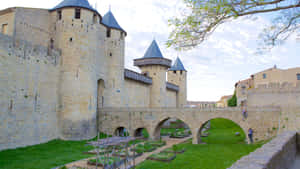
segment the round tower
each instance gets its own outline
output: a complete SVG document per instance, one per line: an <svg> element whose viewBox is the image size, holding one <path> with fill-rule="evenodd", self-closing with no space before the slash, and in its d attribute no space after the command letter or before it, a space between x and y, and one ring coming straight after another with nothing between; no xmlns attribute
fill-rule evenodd
<svg viewBox="0 0 300 169"><path fill-rule="evenodd" d="M165 101L167 97L166 96L166 73L168 69L171 65L171 60L164 58L155 40L154 39L150 46L147 50L143 58L135 59L134 61L134 65L139 67L141 69L142 73L152 78L152 84L150 88L150 107L166 107L166 105Z"/></svg>
<svg viewBox="0 0 300 169"><path fill-rule="evenodd" d="M51 42L54 47L61 50L61 67L60 78L58 81L59 85L58 122L61 138L75 140L88 139L96 136L97 130L96 126L97 98L97 80L98 80L96 71L97 63L97 59L101 52L101 46L103 46L101 40L100 27L101 15L94 9L92 7L87 0L65 0L50 10L53 23L52 31L53 30Z"/></svg>
<svg viewBox="0 0 300 169"><path fill-rule="evenodd" d="M187 101L187 72L178 56L177 58L173 65L168 71L168 81L174 84L179 86L179 90L177 94L177 107L182 107L186 105Z"/></svg>
<svg viewBox="0 0 300 169"><path fill-rule="evenodd" d="M105 52L107 60L108 68L108 72L107 89L105 95L105 106L110 107L120 107L124 106L124 101L123 103L124 97L124 68L125 58L124 60L125 54L125 39L126 33L123 28L119 25L110 9L103 17L102 23L106 26L105 41Z"/></svg>

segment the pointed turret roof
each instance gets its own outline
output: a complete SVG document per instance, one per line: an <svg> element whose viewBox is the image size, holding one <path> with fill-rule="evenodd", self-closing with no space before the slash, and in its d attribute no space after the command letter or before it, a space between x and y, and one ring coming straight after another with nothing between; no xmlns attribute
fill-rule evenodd
<svg viewBox="0 0 300 169"><path fill-rule="evenodd" d="M113 28L118 29L125 32L123 28L122 30L122 27L119 25L112 12L109 10L109 12L108 12L104 15L102 19L102 23L107 26Z"/></svg>
<svg viewBox="0 0 300 169"><path fill-rule="evenodd" d="M186 70L183 65L180 59L179 58L178 56L173 65L169 70L173 71L176 70L174 71L179 70L186 71Z"/></svg>
<svg viewBox="0 0 300 169"><path fill-rule="evenodd" d="M94 11L98 13L97 10L92 7L87 0L63 0L63 1L53 8L50 10L54 10L66 7L79 7L88 9Z"/></svg>
<svg viewBox="0 0 300 169"><path fill-rule="evenodd" d="M153 40L151 44L148 48L143 58L163 58L163 56L157 43L156 40Z"/></svg>

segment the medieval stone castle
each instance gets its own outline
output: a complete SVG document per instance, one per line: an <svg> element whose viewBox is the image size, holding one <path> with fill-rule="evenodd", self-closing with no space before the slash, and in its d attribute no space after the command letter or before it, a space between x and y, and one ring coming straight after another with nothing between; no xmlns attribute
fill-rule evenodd
<svg viewBox="0 0 300 169"><path fill-rule="evenodd" d="M65 0L51 9L39 9L16 7L0 11L0 98L0 120L0 149L9 148L25 145L35 144L57 138L77 140L92 138L97 134L97 111L104 107L144 107L148 108L167 107L183 107L186 103L186 80L187 72L179 58L171 65L171 60L164 58L155 40L151 43L144 56L134 60L134 65L140 67L141 73L136 72L124 68L124 51L126 32L118 23L111 10L102 17L98 11L91 6L87 0Z"/></svg>
<svg viewBox="0 0 300 169"><path fill-rule="evenodd" d="M293 69L288 76L278 69L270 70L255 75L249 80L237 83L236 88L239 105L244 104L248 106L248 118L244 121L240 108L217 108L213 106L205 106L213 103L206 103L200 108L186 108L187 78L187 71L178 57L172 66L172 61L164 57L154 39L143 56L139 56L134 61L134 65L140 68L141 74L124 68L124 51L126 32L118 23L111 11L102 17L97 10L91 7L87 0L65 0L51 9L38 9L15 7L0 11L0 140L0 150L36 144L59 138L70 140L77 140L93 138L99 130L112 135L117 128L124 127L133 136L135 132L146 128L151 139L159 138L161 125L170 118L176 118L185 122L191 130L192 137L195 144L200 143L201 127L213 118L227 118L240 125L245 132L251 126L256 132L256 140L265 140L285 130L298 130L300 126L300 82L299 68ZM272 77L282 77L284 82L286 77L295 84L279 83Z"/></svg>

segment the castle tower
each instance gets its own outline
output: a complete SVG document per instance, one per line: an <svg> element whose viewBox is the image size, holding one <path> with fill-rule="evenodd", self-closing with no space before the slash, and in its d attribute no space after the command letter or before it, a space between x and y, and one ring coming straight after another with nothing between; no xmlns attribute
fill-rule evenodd
<svg viewBox="0 0 300 169"><path fill-rule="evenodd" d="M51 44L56 48L61 49L61 63L59 91L58 119L58 123L60 130L61 138L75 140L88 139L94 137L97 132L96 126L97 98L97 66L101 67L100 63L97 62L101 56L101 51L104 45L101 41L101 24L100 26L101 16L95 9L94 10L87 0L65 0L49 11L53 22Z"/></svg>
<svg viewBox="0 0 300 169"><path fill-rule="evenodd" d="M119 25L110 9L104 16L102 22L106 27L105 49L106 57L109 63L108 70L107 92L105 95L105 106L110 107L120 107L124 106L123 100L126 99L123 94L124 90L124 65L125 59L124 61L125 55L125 39L126 33L123 28Z"/></svg>
<svg viewBox="0 0 300 169"><path fill-rule="evenodd" d="M139 67L141 69L142 73L152 78L152 84L150 88L150 107L166 107L165 101L167 97L166 96L166 73L168 68L170 68L171 64L171 60L164 58L155 40L154 39L150 46L147 50L143 58L135 59L134 61L134 65Z"/></svg>
<svg viewBox="0 0 300 169"><path fill-rule="evenodd" d="M180 59L177 56L177 58L173 65L168 71L168 81L175 84L179 86L179 91L177 94L177 107L184 107L182 106L186 105L187 99L187 72L182 63Z"/></svg>

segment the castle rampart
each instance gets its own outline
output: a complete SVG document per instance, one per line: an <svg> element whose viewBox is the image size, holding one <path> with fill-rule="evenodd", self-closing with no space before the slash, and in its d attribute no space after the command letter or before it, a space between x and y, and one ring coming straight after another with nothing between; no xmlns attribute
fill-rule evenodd
<svg viewBox="0 0 300 169"><path fill-rule="evenodd" d="M41 143L57 138L59 134L57 124L58 92L60 61L60 52L55 50L48 51L47 47L39 45L35 45L27 41L21 40L15 40L10 36L0 34L0 117L1 121L0 126L0 149L10 148Z"/></svg>

